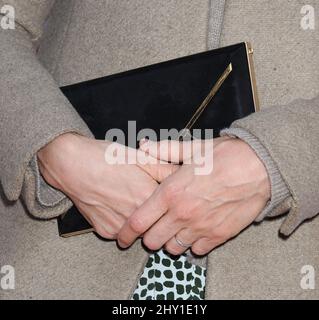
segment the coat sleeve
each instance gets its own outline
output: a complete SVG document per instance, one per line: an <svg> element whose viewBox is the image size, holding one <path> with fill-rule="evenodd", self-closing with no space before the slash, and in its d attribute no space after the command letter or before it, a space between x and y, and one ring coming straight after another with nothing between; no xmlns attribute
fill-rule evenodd
<svg viewBox="0 0 319 320"><path fill-rule="evenodd" d="M259 144L264 151L261 160L271 158L272 167L278 168L280 175L279 183L282 177L284 183L278 190L282 193L277 196L278 200L282 199L282 203L276 202L277 206L267 216L276 216L288 211L288 214L279 230L285 235L289 235L304 221L312 218L318 214L319 210L319 107L319 97L309 100L302 99L294 101L288 105L269 108L251 115L243 119L235 121L229 130L225 130L225 134L232 133L237 136L250 137L247 142L252 141L255 146ZM285 192L285 185L288 189Z"/></svg>
<svg viewBox="0 0 319 320"><path fill-rule="evenodd" d="M52 77L37 59L34 43L41 35L44 22L54 2L53 0L0 0L0 9L5 5L11 5L15 12L15 29L6 29L0 28L0 70L1 74L0 81L0 181L6 197L11 201L16 201L22 197L31 214L39 218L49 218L54 217L62 213L71 206L71 202L64 195L47 185L41 177L37 168L36 157L37 151L61 134L71 132L87 136L91 136L89 129L62 93ZM6 15L3 11L0 19L5 19ZM41 194L43 202L39 198Z"/></svg>

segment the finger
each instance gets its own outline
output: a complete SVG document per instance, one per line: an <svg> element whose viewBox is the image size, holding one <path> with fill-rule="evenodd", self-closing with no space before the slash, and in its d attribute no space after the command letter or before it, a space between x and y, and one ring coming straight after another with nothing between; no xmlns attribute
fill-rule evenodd
<svg viewBox="0 0 319 320"><path fill-rule="evenodd" d="M217 212L212 214L209 208L205 206L201 205L200 214L196 213L194 210L191 215L193 219L190 220L187 224L187 228L183 229L169 240L165 245L165 247L170 253L178 255L182 253L188 249L180 245L182 243L189 246L205 236L206 236L207 230L207 225L209 225L213 228L219 225L224 221L226 217L231 211L230 206L224 206L223 212ZM181 241L181 243L177 242Z"/></svg>
<svg viewBox="0 0 319 320"><path fill-rule="evenodd" d="M180 255L186 251L187 251L189 247L200 238L198 234L197 234L189 228L185 228L180 231L174 236L165 244L165 248L170 254L175 255Z"/></svg>
<svg viewBox="0 0 319 320"><path fill-rule="evenodd" d="M229 225L229 221L226 220L231 218L234 213L228 216L228 217L224 219L223 223L218 226L212 230L212 234L210 238L203 238L197 241L193 244L191 249L194 254L199 255L203 255L207 254L211 251L229 240L238 234L244 227L240 228L239 226Z"/></svg>
<svg viewBox="0 0 319 320"><path fill-rule="evenodd" d="M196 254L201 255L206 254L215 248L236 236L253 222L259 213L263 209L265 205L263 200L258 201L246 201L242 205L238 207L231 213L227 215L223 222L219 225L212 229L212 232L209 240L204 238L194 243L192 247L192 251Z"/></svg>
<svg viewBox="0 0 319 320"><path fill-rule="evenodd" d="M180 168L178 165L172 164L168 162L157 159L150 155L138 149L137 154L137 166L149 175L155 180L160 183L173 173Z"/></svg>
<svg viewBox="0 0 319 320"><path fill-rule="evenodd" d="M109 230L110 233L113 234L117 235L120 230L123 226L125 224L126 220L123 216L121 216L117 213L111 210L105 211L107 210L103 210L100 217L99 217L101 222L107 230Z"/></svg>
<svg viewBox="0 0 319 320"><path fill-rule="evenodd" d="M167 212L163 217L154 224L151 227L143 236L143 242L147 248L154 251L158 250L163 247L165 243L166 243L177 233L183 228L183 225L176 220L171 212Z"/></svg>
<svg viewBox="0 0 319 320"><path fill-rule="evenodd" d="M97 213L93 223L93 226L95 230L101 237L109 239L113 239L117 238L118 233L122 227L125 223L125 219L122 217L111 211L106 212L105 210L102 214Z"/></svg>
<svg viewBox="0 0 319 320"><path fill-rule="evenodd" d="M212 230L219 227L225 220L233 211L233 202L223 206L223 210L215 213L210 217L211 213L208 215L203 215L201 221L194 222L187 228L183 229L176 235L177 239L181 241L185 244L192 245L200 239L207 236L207 224L209 224ZM177 252L174 254L182 254L185 250L184 251L173 236L166 244L165 247L170 253ZM206 211L202 208L204 213Z"/></svg>
<svg viewBox="0 0 319 320"><path fill-rule="evenodd" d="M94 229L95 233L96 233L101 237L105 239L111 240L115 240L117 237L117 233L113 230L105 225L104 223L96 221L94 225Z"/></svg>
<svg viewBox="0 0 319 320"><path fill-rule="evenodd" d="M191 250L195 255L199 255L200 256L208 254L214 248L221 244L222 244L222 242L214 241L206 238L202 238L193 243Z"/></svg>
<svg viewBox="0 0 319 320"><path fill-rule="evenodd" d="M125 223L125 219L121 216L116 213L112 210L108 208L108 209L105 208L82 205L80 211L86 220L91 224L97 234L98 233L101 237L108 239L115 239L119 231Z"/></svg>
<svg viewBox="0 0 319 320"><path fill-rule="evenodd" d="M153 179L160 183L163 181L172 174L177 171L180 167L181 166L169 163L164 163L166 164L146 164L144 165L138 164L139 168L140 168L145 172L150 175Z"/></svg>
<svg viewBox="0 0 319 320"><path fill-rule="evenodd" d="M149 140L142 139L140 143L140 149L146 153L157 159L158 159L174 163L180 163L186 158L190 158L192 155L192 150L191 146L193 141L180 142L176 140L163 140L159 142L156 142Z"/></svg>
<svg viewBox="0 0 319 320"><path fill-rule="evenodd" d="M220 224L224 221L225 217L232 211L229 207L233 207L233 205L225 206L223 212L219 212L210 217L209 214L204 213L210 211L205 202L201 205L200 214L199 214L191 209L192 204L194 201L189 204L185 204L185 198L183 204L178 206L178 210L174 208L175 209L170 210L154 224L150 228L143 236L143 241L146 246L147 247L152 250L157 250L161 248L169 242L169 246L172 250L172 255L175 250L177 255L181 250L177 251L176 241L173 237L186 227L188 228L182 232L182 239L185 239L187 243L191 244L198 239L206 235L207 231L207 223L211 224L211 228ZM176 196L174 201L177 203Z"/></svg>
<svg viewBox="0 0 319 320"><path fill-rule="evenodd" d="M123 248L129 247L138 237L144 233L157 221L167 212L167 203L163 192L161 186L160 186L146 202L132 214L132 215L126 222L123 227L120 231L118 237L118 241L119 245Z"/></svg>

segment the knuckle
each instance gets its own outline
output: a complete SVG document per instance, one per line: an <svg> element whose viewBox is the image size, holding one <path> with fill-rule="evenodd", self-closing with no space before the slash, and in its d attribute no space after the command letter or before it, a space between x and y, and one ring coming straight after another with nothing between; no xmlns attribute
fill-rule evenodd
<svg viewBox="0 0 319 320"><path fill-rule="evenodd" d="M133 209L135 210L139 208L146 200L148 200L154 191L154 189L150 187L151 188L147 188L147 187L145 188L139 192L140 193L136 196L135 203L135 207Z"/></svg>
<svg viewBox="0 0 319 320"><path fill-rule="evenodd" d="M195 247L191 247L193 248L191 249L194 254L200 256L204 255L208 253L207 249L202 248L198 246L193 246Z"/></svg>
<svg viewBox="0 0 319 320"><path fill-rule="evenodd" d="M181 193L182 189L179 185L174 182L170 182L166 184L163 191L164 191L165 198L169 201L173 200L175 199L177 195Z"/></svg>
<svg viewBox="0 0 319 320"><path fill-rule="evenodd" d="M229 232L228 228L227 228L223 226L218 226L220 227L216 227L213 231L212 234L214 238L215 239L219 241L227 240Z"/></svg>
<svg viewBox="0 0 319 320"><path fill-rule="evenodd" d="M191 219L192 215L192 211L187 208L179 208L176 212L176 217L178 221L183 222L187 222Z"/></svg>
<svg viewBox="0 0 319 320"><path fill-rule="evenodd" d="M116 238L116 234L110 231L109 231L104 228L100 226L95 226L94 228L96 233L103 238L108 239L114 239Z"/></svg>
<svg viewBox="0 0 319 320"><path fill-rule="evenodd" d="M132 244L130 243L125 239L121 238L123 237L118 237L117 239L118 243L125 247L128 247Z"/></svg>
<svg viewBox="0 0 319 320"><path fill-rule="evenodd" d="M145 232L144 227L145 229L143 221L136 217L131 217L128 222L129 226L134 233L140 234L144 232L144 230Z"/></svg>
<svg viewBox="0 0 319 320"><path fill-rule="evenodd" d="M154 240L151 236L145 235L143 239L143 242L145 246L149 249L153 251L159 250L161 246L158 242Z"/></svg>
<svg viewBox="0 0 319 320"><path fill-rule="evenodd" d="M190 222L192 219L192 227L194 227L194 229L201 230L203 226L202 222L203 220L203 215L206 213L205 208L202 204L202 201L199 201L195 198L185 197L175 206L175 210L174 210L176 218L179 222Z"/></svg>
<svg viewBox="0 0 319 320"><path fill-rule="evenodd" d="M183 253L183 252L185 252L180 249L170 245L166 245L165 248L166 251L172 255L177 256Z"/></svg>

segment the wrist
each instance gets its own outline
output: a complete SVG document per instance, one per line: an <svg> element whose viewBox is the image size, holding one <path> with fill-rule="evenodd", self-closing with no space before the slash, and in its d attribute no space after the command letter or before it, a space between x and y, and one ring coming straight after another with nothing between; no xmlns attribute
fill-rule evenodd
<svg viewBox="0 0 319 320"><path fill-rule="evenodd" d="M287 185L282 176L280 171L268 150L260 141L258 137L255 136L247 130L242 128L233 127L223 130L221 134L223 135L234 136L246 142L255 152L264 165L266 169L269 178L270 184L270 198L266 207L263 211L258 217L256 221L260 221L264 219L264 217L272 215L275 208L279 206L284 200L291 196L290 190Z"/></svg>
<svg viewBox="0 0 319 320"><path fill-rule="evenodd" d="M61 190L63 189L62 185L62 178L66 169L65 165L67 161L65 160L70 160L75 151L79 147L83 140L84 139L89 139L74 133L66 133L59 136L38 151L37 155L39 168L41 174L48 184L49 184L55 188Z"/></svg>
<svg viewBox="0 0 319 320"><path fill-rule="evenodd" d="M271 192L270 179L266 168L264 164L251 146L244 141L235 137L230 137L230 139L222 142L221 145L223 152L222 157L227 157L235 158L236 160L234 168L234 181L241 181L242 184L248 184L255 190L254 192L259 194L266 202L270 200L271 196Z"/></svg>

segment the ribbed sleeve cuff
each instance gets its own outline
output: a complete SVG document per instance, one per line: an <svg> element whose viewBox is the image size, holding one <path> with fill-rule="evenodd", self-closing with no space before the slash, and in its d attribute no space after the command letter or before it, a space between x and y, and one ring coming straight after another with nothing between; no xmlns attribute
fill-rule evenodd
<svg viewBox="0 0 319 320"><path fill-rule="evenodd" d="M244 141L252 148L263 163L267 171L270 180L271 188L271 198L267 205L257 218L256 221L258 222L262 220L268 216L272 216L272 213L276 207L282 203L285 199L291 196L290 192L279 171L275 163L267 150L260 142L256 137L247 131L241 128L229 128L221 131L221 136L229 136L236 137Z"/></svg>
<svg viewBox="0 0 319 320"><path fill-rule="evenodd" d="M35 154L32 158L27 167L25 172L24 181L22 189L22 197L31 215L39 219L49 219L54 218L66 212L73 205L70 199L63 193L55 189L48 184L46 182L42 176L39 169L37 155ZM66 130L65 133L70 132L93 138L92 134L85 125L82 129L72 130Z"/></svg>

